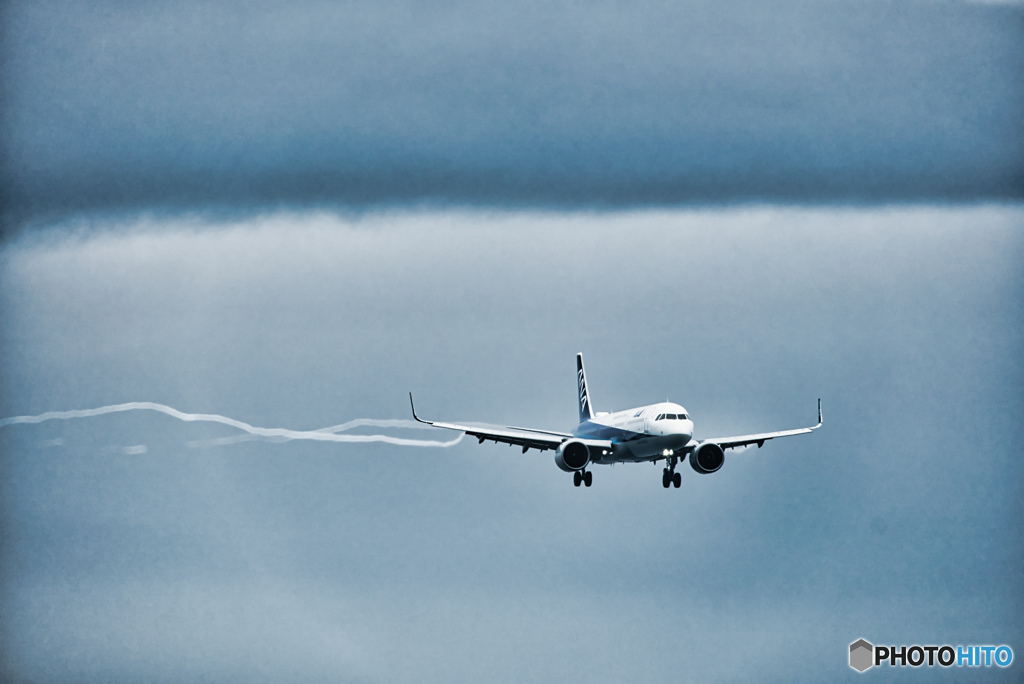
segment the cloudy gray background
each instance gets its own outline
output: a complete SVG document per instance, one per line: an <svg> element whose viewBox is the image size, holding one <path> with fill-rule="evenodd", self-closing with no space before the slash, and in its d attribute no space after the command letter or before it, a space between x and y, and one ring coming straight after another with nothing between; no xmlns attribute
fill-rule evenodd
<svg viewBox="0 0 1024 684"><path fill-rule="evenodd" d="M428 3L44 2L4 4L3 176L9 222L75 210L208 204L237 209L295 203L357 204L411 202L578 206L749 200L851 200L1020 198L1024 184L1024 52L1020 48L1024 17L1020 4L911 1L771 2Z"/></svg>
<svg viewBox="0 0 1024 684"><path fill-rule="evenodd" d="M448 450L308 443L188 446L235 432L148 413L2 428L8 506L5 617L8 671L32 681L276 681L675 680L756 677L816 681L856 674L845 664L847 644L861 636L884 642L1020 643L1021 256L1021 208L809 210L776 208L602 215L410 214L346 221L329 214L282 215L215 227L188 220L59 231L23 239L3 253L5 415L148 399L261 424L311 430L358 417L407 417L406 390L414 390L425 416L567 429L575 417L574 351L585 351L596 406L613 410L667 398L685 403L702 437L810 425L821 395L827 424L817 433L730 455L722 472L704 478L686 470L682 490L662 490L659 467L598 468L593 489L575 489L548 455L468 441Z"/></svg>
<svg viewBox="0 0 1024 684"><path fill-rule="evenodd" d="M704 478L686 470L682 490L662 490L658 466L600 467L592 489L575 489L548 455L468 441L448 449L303 442L212 444L235 431L141 412L0 428L3 510L0 678L20 682L541 681L824 680L859 676L846 665L847 645L861 636L877 643L1007 643L1020 653L1024 549L1020 533L1024 218L1021 5L944 2L610 3L596 5L53 3L4 3L0 283L0 417L149 400L274 428L315 429L357 418L405 418L410 389L425 417L570 429L575 420L574 353L585 352L596 408L613 410L668 398L686 405L703 437L810 425L820 395L827 423L819 432L728 455L723 471ZM901 672L906 677L1013 680L1011 671ZM391 433L437 439L426 430Z"/></svg>

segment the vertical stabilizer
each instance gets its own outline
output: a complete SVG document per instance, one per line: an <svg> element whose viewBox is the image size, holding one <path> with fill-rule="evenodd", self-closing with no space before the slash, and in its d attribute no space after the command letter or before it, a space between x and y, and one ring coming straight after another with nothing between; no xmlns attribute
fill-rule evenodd
<svg viewBox="0 0 1024 684"><path fill-rule="evenodd" d="M594 417L587 385L582 354L578 352L577 357L578 400L579 402L579 416L580 424Z"/></svg>

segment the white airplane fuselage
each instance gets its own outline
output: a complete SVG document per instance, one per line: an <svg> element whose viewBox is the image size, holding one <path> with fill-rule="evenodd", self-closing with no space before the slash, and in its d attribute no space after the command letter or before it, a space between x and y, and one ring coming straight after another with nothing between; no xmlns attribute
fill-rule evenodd
<svg viewBox="0 0 1024 684"><path fill-rule="evenodd" d="M573 432L573 436L583 439L600 439L613 441L613 448L594 455L594 462L605 464L620 462L635 462L660 460L684 448L692 441L694 426L685 408L675 403L664 402L612 413L599 413L592 418L581 422Z"/></svg>

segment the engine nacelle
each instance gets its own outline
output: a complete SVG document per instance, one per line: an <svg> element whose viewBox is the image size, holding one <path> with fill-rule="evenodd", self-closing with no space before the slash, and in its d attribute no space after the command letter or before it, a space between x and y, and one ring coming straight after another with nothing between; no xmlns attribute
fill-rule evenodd
<svg viewBox="0 0 1024 684"><path fill-rule="evenodd" d="M689 456L689 462L694 471L701 474L709 474L718 471L724 465L724 450L720 445L713 443L707 443L699 445Z"/></svg>
<svg viewBox="0 0 1024 684"><path fill-rule="evenodd" d="M585 468L591 462L590 451L586 444L578 441L571 440L561 444L558 448L555 455L555 463L562 471L569 472L579 471Z"/></svg>

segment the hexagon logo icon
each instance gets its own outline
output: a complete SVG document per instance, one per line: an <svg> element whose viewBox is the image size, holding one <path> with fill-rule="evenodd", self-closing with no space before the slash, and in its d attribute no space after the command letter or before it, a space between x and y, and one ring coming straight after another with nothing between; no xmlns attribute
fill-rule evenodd
<svg viewBox="0 0 1024 684"><path fill-rule="evenodd" d="M849 651L849 666L859 672L863 672L873 666L874 646L862 638L850 644Z"/></svg>

